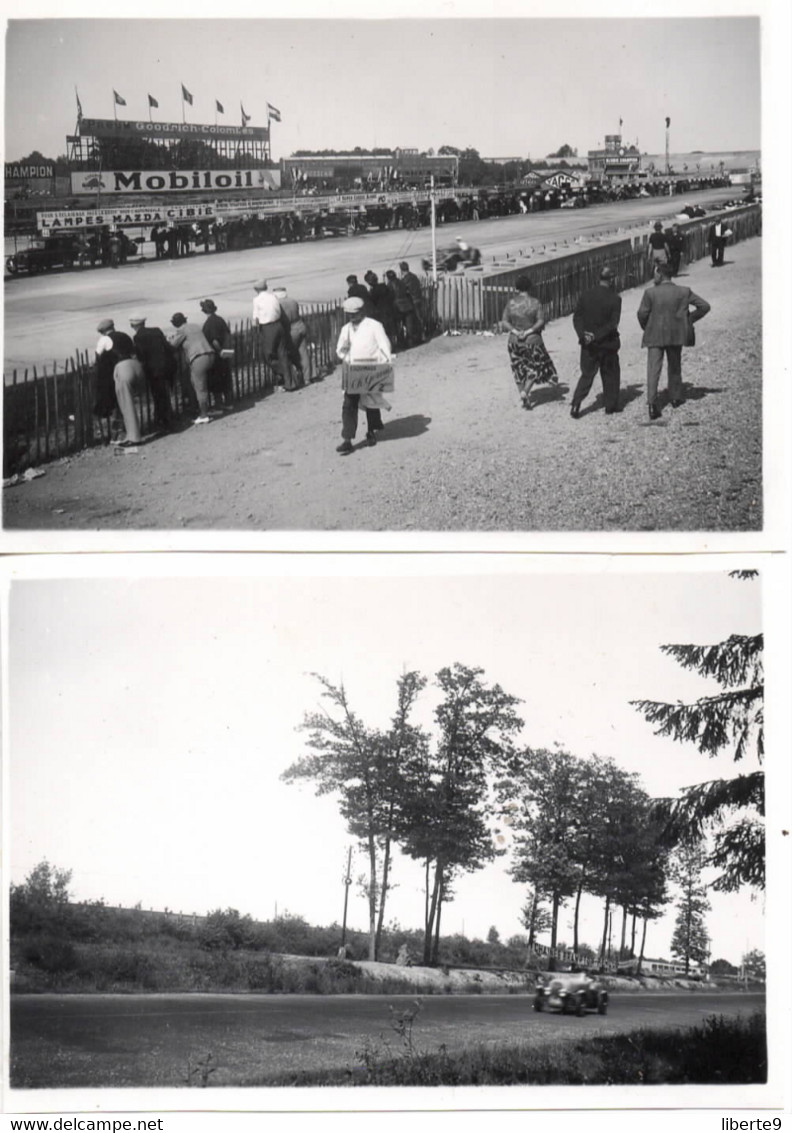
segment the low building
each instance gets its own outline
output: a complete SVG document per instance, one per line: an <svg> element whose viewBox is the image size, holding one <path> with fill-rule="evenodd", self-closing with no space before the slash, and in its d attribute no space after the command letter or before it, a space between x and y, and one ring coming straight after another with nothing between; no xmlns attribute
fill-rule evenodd
<svg viewBox="0 0 792 1133"><path fill-rule="evenodd" d="M281 160L282 188L318 185L349 187L360 186L397 187L401 184L422 186L433 177L438 185L456 185L459 160L456 155L428 155L413 149L397 149L372 153L319 154L293 155Z"/></svg>
<svg viewBox="0 0 792 1133"><path fill-rule="evenodd" d="M641 167L641 153L636 145L625 145L620 134L605 136L605 149L592 150L588 151L588 168L590 180L600 182L613 182L634 180L643 175Z"/></svg>

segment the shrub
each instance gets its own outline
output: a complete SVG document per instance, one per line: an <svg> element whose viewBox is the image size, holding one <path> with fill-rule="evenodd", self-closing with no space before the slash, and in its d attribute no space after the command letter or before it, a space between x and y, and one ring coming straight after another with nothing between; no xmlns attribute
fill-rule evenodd
<svg viewBox="0 0 792 1133"><path fill-rule="evenodd" d="M27 943L22 951L23 959L43 972L53 975L63 974L73 972L78 968L79 962L75 948L69 941L49 936L42 936Z"/></svg>

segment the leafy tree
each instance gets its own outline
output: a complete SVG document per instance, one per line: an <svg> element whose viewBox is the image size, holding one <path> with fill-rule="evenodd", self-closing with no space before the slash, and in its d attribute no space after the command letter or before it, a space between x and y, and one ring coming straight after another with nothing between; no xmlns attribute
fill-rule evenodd
<svg viewBox="0 0 792 1133"><path fill-rule="evenodd" d="M754 949L746 953L742 956L741 965L747 975L762 981L766 980L766 960L765 953L759 950Z"/></svg>
<svg viewBox="0 0 792 1133"><path fill-rule="evenodd" d="M47 859L43 859L29 873L22 884L10 886L9 909L11 926L15 932L32 931L53 928L68 916L70 896L69 887L73 871L53 866Z"/></svg>
<svg viewBox="0 0 792 1133"><path fill-rule="evenodd" d="M515 774L499 781L498 789L504 811L514 834L512 876L519 882L530 884L536 895L548 897L552 908L550 924L551 947L556 947L559 909L575 892L581 876L575 854L586 818L582 762L565 750L527 749L522 753Z"/></svg>
<svg viewBox="0 0 792 1133"><path fill-rule="evenodd" d="M332 710L306 714L302 727L309 733L308 746L312 753L301 758L283 773L282 778L288 783L302 778L315 781L318 796L332 793L339 796L341 813L351 834L360 840L367 852L369 865L367 888L369 911L369 959L376 959L388 891L395 821L401 805L400 795L405 785L401 764L418 756L425 742L422 731L409 723L410 714L426 679L414 672L407 672L397 681L397 707L389 730L385 732L367 727L352 710L343 684L336 686L323 677L315 675Z"/></svg>
<svg viewBox="0 0 792 1133"><path fill-rule="evenodd" d="M571 147L570 145L565 143L555 152L547 155L550 158L568 158L577 157L578 152L576 148Z"/></svg>
<svg viewBox="0 0 792 1133"><path fill-rule="evenodd" d="M437 672L435 682L444 697L435 711L436 737L433 746L416 746L403 768L409 786L400 794L403 803L398 820L400 845L409 856L424 863L425 889L424 918L424 963L436 962L439 948L441 912L444 903L452 898L454 876L477 869L495 856L487 809L490 775L499 772L511 753L511 738L523 725L514 708L520 702L496 685L489 686L482 680L483 670L456 663Z"/></svg>
<svg viewBox="0 0 792 1133"><path fill-rule="evenodd" d="M549 931L552 926L552 919L551 915L541 902L541 896L536 889L528 889L528 900L521 910L520 921L528 931L527 946L529 950L533 950L537 937Z"/></svg>
<svg viewBox="0 0 792 1133"><path fill-rule="evenodd" d="M237 909L229 908L223 910L219 908L208 913L201 927L199 938L200 945L209 950L226 951L250 948L254 945L256 938L256 926L249 915L241 916Z"/></svg>
<svg viewBox="0 0 792 1133"><path fill-rule="evenodd" d="M708 957L710 938L706 928L705 915L710 907L706 894L706 889L701 880L701 874L707 863L707 854L699 844L692 843L681 846L675 854L672 877L680 887L680 897L677 904L678 911L671 943L671 953L684 962L686 976L689 972L691 962L704 963Z"/></svg>
<svg viewBox="0 0 792 1133"><path fill-rule="evenodd" d="M716 890L735 891L744 885L765 888L764 773L761 769L764 752L764 723L763 634L730 636L726 641L712 645L665 645L660 648L683 666L717 682L721 691L688 704L642 700L630 702L656 727L656 733L683 742L691 742L712 758L730 750L735 763L752 757L759 767L729 779L715 779L685 788L678 799L659 800L657 810L665 823L665 836L671 844L712 834L713 838L708 864L722 871L712 885ZM741 577L752 577L756 572L741 572Z"/></svg>
<svg viewBox="0 0 792 1133"><path fill-rule="evenodd" d="M495 925L490 927L487 936L487 942L491 944L499 943L500 939L500 935Z"/></svg>
<svg viewBox="0 0 792 1133"><path fill-rule="evenodd" d="M709 972L713 975L738 975L738 968L725 959L720 958L709 964Z"/></svg>

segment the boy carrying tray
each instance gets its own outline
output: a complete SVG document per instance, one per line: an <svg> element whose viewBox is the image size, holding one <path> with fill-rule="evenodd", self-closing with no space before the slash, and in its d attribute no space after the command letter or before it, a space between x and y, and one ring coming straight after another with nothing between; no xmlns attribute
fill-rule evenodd
<svg viewBox="0 0 792 1133"><path fill-rule="evenodd" d="M366 442L370 447L376 444L376 433L384 428L381 416L381 408L392 408L383 395L383 390L393 390L392 357L391 345L381 323L375 319L364 317L364 301L358 297L346 299L342 308L349 318L339 334L336 353L343 366L342 442L336 450L345 455L353 451L353 440L356 436L359 407L365 408L367 420Z"/></svg>

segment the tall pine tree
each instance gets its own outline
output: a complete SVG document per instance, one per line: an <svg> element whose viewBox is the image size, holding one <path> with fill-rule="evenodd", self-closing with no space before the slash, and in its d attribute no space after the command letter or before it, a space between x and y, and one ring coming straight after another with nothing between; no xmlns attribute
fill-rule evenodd
<svg viewBox="0 0 792 1133"><path fill-rule="evenodd" d="M675 856L673 871L673 877L680 889L675 926L670 946L672 955L685 963L685 975L689 974L691 964L705 963L708 957L710 938L706 928L705 915L710 907L706 894L706 889L701 880L701 874L707 863L707 855L701 846L696 844L685 844L679 848Z"/></svg>
<svg viewBox="0 0 792 1133"><path fill-rule="evenodd" d="M685 788L678 799L659 800L657 810L666 822L666 837L673 843L699 839L706 833L713 835L708 864L722 870L712 886L717 890L734 891L746 884L763 890L765 882L764 798L764 773L761 769L764 752L763 716L764 698L762 633L754 635L732 635L725 641L711 645L665 645L660 648L683 666L717 682L721 691L688 704L642 700L630 702L656 727L656 733L683 742L694 742L700 751L713 757L730 750L735 762L753 760L758 767L731 778L714 779ZM740 577L753 576L756 572L736 572Z"/></svg>

